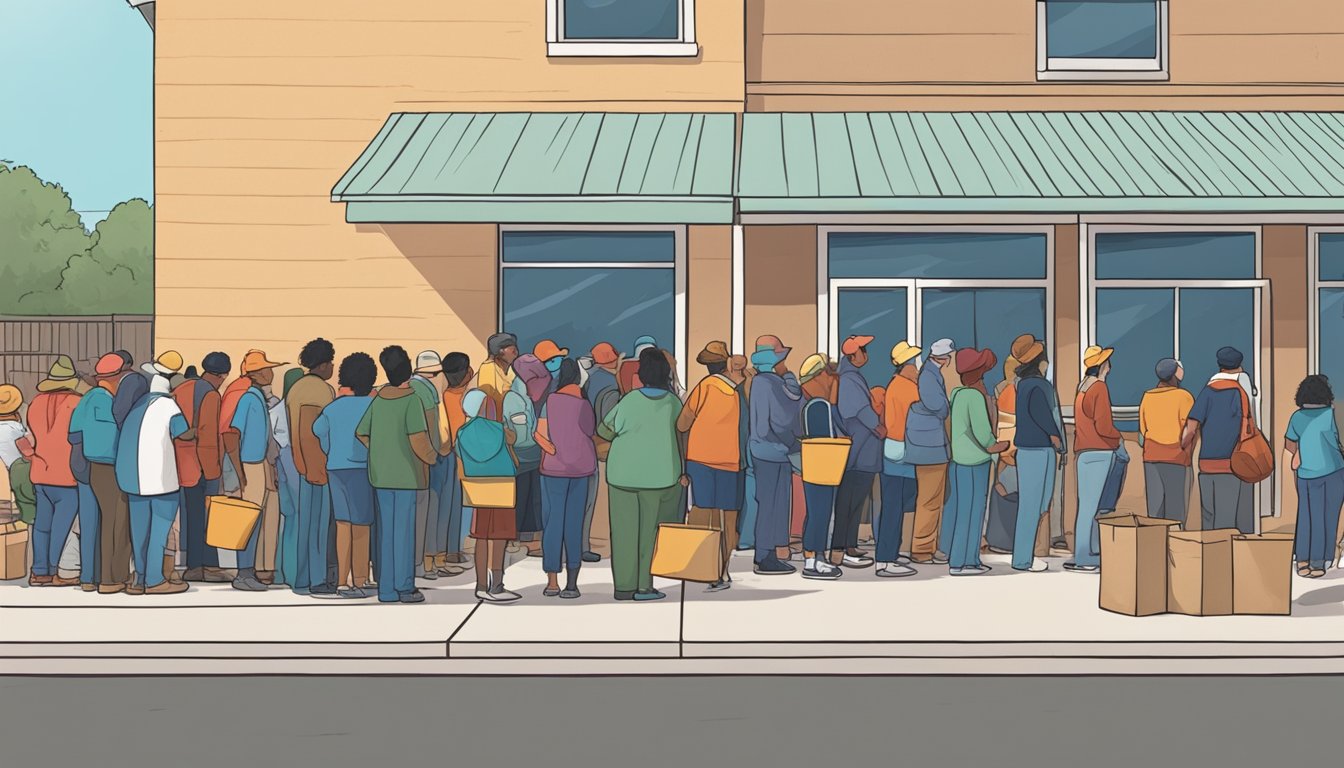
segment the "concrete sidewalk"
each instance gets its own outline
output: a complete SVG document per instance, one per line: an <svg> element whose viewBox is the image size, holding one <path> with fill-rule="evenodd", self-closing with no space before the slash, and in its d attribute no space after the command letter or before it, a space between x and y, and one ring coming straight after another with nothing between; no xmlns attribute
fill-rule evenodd
<svg viewBox="0 0 1344 768"><path fill-rule="evenodd" d="M542 597L545 578L538 559L523 559L508 568L507 584L525 597L515 605L477 604L470 574L420 584L428 599L422 605L381 605L374 601L315 600L278 589L260 594L235 592L226 585L196 585L186 594L155 597L105 596L68 589L0 585L0 674L219 674L294 672L320 674L882 674L886 673L971 674L1263 674L1344 672L1344 570L1318 580L1296 579L1293 617L1124 617L1097 608L1098 577L1055 570L1044 574L1013 573L1003 557L990 556L991 574L954 579L937 567L905 579L878 579L871 569L848 572L836 583L754 575L748 558L733 558L734 589L710 595L701 585L658 581L669 598L653 603L615 603L607 563L585 567L579 580L584 597L573 601Z"/></svg>

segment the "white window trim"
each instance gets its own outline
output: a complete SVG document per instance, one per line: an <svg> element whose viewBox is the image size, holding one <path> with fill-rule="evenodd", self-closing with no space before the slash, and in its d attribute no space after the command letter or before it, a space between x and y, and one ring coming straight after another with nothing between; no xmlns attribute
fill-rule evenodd
<svg viewBox="0 0 1344 768"><path fill-rule="evenodd" d="M1053 356L1055 339L1054 225L993 226L979 225L914 226L888 225L884 226L819 226L817 237L817 345L833 358L838 356L838 339L833 339L831 331L838 319L832 298L838 288L906 288L908 292L907 309L907 342L918 345L922 329L919 308L922 304L922 290L929 288L1044 288L1046 304L1046 348ZM1042 234L1046 239L1046 274L1043 279L1025 278L992 279L970 278L829 278L828 236L834 232L909 232L929 234L1001 233Z"/></svg>
<svg viewBox="0 0 1344 768"><path fill-rule="evenodd" d="M563 35L564 0L546 0L547 41L547 56L555 57L694 57L699 55L699 47L696 41L695 12L695 0L679 0L679 32L677 40L566 40Z"/></svg>
<svg viewBox="0 0 1344 768"><path fill-rule="evenodd" d="M1046 81L1164 81L1169 79L1169 56L1170 40L1168 0L1154 0L1157 5L1157 56L1152 59L1078 58L1048 57L1047 50L1046 0L1036 0L1037 12L1037 80Z"/></svg>
<svg viewBox="0 0 1344 768"><path fill-rule="evenodd" d="M672 269L674 273L674 330L676 338L673 352L676 358L678 381L686 388L687 363L686 358L687 330L687 227L683 225L568 225L498 225L497 237L496 327L504 330L503 285L504 270L514 268L571 269L576 268L657 269ZM512 262L506 264L503 258L503 240L505 233L520 231L610 232L614 231L635 232L672 232L674 236L674 259L672 264L641 262ZM620 350L634 339L610 340ZM557 343L565 343L564 339L557 339Z"/></svg>
<svg viewBox="0 0 1344 768"><path fill-rule="evenodd" d="M1264 317L1269 313L1272 299L1270 281L1263 278L1263 232L1261 226L1225 226L1199 224L1197 217L1184 223L1167 223L1179 220L1168 216L1154 216L1152 224L1106 224L1084 223L1080 225L1080 319L1079 370L1083 370L1082 356L1086 347L1096 343L1095 291L1097 287L1110 288L1250 288L1258 291L1254 321L1255 367L1254 385L1259 394L1253 403L1259 426L1268 435L1273 435L1271 393L1266 389L1264 368L1267 361L1262 358ZM1113 232L1251 232L1255 238L1255 277L1247 279L1217 279L1145 280L1133 279L1099 280L1095 279L1095 235ZM1272 477L1258 486L1256 524L1259 531L1261 517L1277 517L1281 515L1281 504L1275 504L1277 476ZM1179 360L1179 292L1176 293L1176 318L1174 328L1176 351ZM1137 418L1137 408L1115 408L1117 418L1128 419ZM1191 389L1202 386L1202 382L1189 382Z"/></svg>
<svg viewBox="0 0 1344 768"><path fill-rule="evenodd" d="M1336 280L1321 280L1319 269L1319 236L1323 234L1344 233L1344 226L1308 227L1308 372L1319 373L1320 360L1319 349L1320 344L1319 289L1324 288L1344 288L1344 281Z"/></svg>

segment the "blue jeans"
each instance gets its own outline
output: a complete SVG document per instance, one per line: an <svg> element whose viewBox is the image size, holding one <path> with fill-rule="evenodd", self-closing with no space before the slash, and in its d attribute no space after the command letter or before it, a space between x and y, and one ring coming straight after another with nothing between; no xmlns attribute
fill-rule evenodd
<svg viewBox="0 0 1344 768"><path fill-rule="evenodd" d="M828 548L828 535L831 524L837 487L804 482L805 514L803 536L803 549L822 557Z"/></svg>
<svg viewBox="0 0 1344 768"><path fill-rule="evenodd" d="M881 506L877 527L875 559L881 563L891 563L896 561L899 555L902 542L905 513L912 507L916 489L916 478L910 477L884 474L879 475L881 498Z"/></svg>
<svg viewBox="0 0 1344 768"><path fill-rule="evenodd" d="M186 565L188 569L219 566L217 550L205 544L207 520L206 509L206 500L208 496L219 494L220 479L208 480L203 478L195 486L182 486L180 503L181 515L180 535L182 547L186 553Z"/></svg>
<svg viewBox="0 0 1344 768"><path fill-rule="evenodd" d="M1049 508L1055 481L1055 466L1057 454L1053 448L1017 448L1017 459L1019 490L1019 504L1013 543L1012 567L1022 570L1030 568L1033 562L1036 536L1041 517Z"/></svg>
<svg viewBox="0 0 1344 768"><path fill-rule="evenodd" d="M542 490L542 535L543 571L549 574L557 574L561 572L563 552L564 567L569 571L576 572L581 568L583 548L583 525L586 509L588 477L570 478L543 476L540 477Z"/></svg>
<svg viewBox="0 0 1344 768"><path fill-rule="evenodd" d="M295 592L306 593L311 587L328 584L327 573L328 542L331 531L330 502L327 485L314 485L304 478L299 477L298 518L298 546L296 576L296 583L292 585Z"/></svg>
<svg viewBox="0 0 1344 768"><path fill-rule="evenodd" d="M298 502L299 492L298 477L291 453L287 448L281 450L280 457L277 462L277 489L281 521L280 546L277 555L277 572L276 581L293 587L297 585L298 576L300 532L298 514Z"/></svg>
<svg viewBox="0 0 1344 768"><path fill-rule="evenodd" d="M98 503L90 485L86 483L78 483L79 519L80 579L81 584L96 584L100 582L99 537L99 525L100 513Z"/></svg>
<svg viewBox="0 0 1344 768"><path fill-rule="evenodd" d="M381 602L397 602L401 596L414 592L415 561L415 544L416 490L376 488L378 529L379 533L378 544L379 556L377 562L378 597Z"/></svg>
<svg viewBox="0 0 1344 768"><path fill-rule="evenodd" d="M447 463L449 473L445 492L445 501L448 508L448 517L446 535L446 554L460 554L463 546L463 501L460 483L458 477L458 466L455 451L449 454L440 461Z"/></svg>
<svg viewBox="0 0 1344 768"><path fill-rule="evenodd" d="M952 472L950 485L954 490L956 501L951 525L944 519L944 530L951 528L953 532L950 540L949 567L954 569L971 567L980 565L980 549L985 511L988 500L989 480L992 462L971 466L954 463L951 467Z"/></svg>
<svg viewBox="0 0 1344 768"><path fill-rule="evenodd" d="M1295 556L1297 562L1307 562L1313 570L1323 570L1334 558L1338 519L1344 503L1344 468L1324 477L1307 479L1295 478L1298 497L1298 521L1296 529Z"/></svg>
<svg viewBox="0 0 1344 768"><path fill-rule="evenodd" d="M774 557L776 548L788 546L792 492L792 470L790 462L778 462L755 460L757 511L754 528L755 561L759 563L770 557Z"/></svg>
<svg viewBox="0 0 1344 768"><path fill-rule="evenodd" d="M950 524L949 519L955 516L957 507L957 487L953 477L953 464L949 462L948 468L946 489L942 514L942 519L938 541L938 550L945 554L950 554L952 543L954 525Z"/></svg>
<svg viewBox="0 0 1344 768"><path fill-rule="evenodd" d="M38 576L55 576L61 554L79 511L79 495L77 487L71 487L36 484L34 488L36 499L35 519L32 532L33 561L32 574Z"/></svg>
<svg viewBox="0 0 1344 768"><path fill-rule="evenodd" d="M1073 560L1076 564L1094 566L1100 564L1099 547L1099 528L1096 521L1107 480L1116 461L1116 452L1107 450L1093 450L1079 453L1077 457L1078 513L1075 529L1075 555Z"/></svg>
<svg viewBox="0 0 1344 768"><path fill-rule="evenodd" d="M164 582L163 557L169 533L177 513L180 499L178 492L147 496L132 494L128 495L133 560L140 584L148 589Z"/></svg>
<svg viewBox="0 0 1344 768"><path fill-rule="evenodd" d="M754 549L756 537L755 533L758 505L756 498L756 475L754 466L749 462L745 474L743 508L738 520L739 532L738 550L745 550Z"/></svg>

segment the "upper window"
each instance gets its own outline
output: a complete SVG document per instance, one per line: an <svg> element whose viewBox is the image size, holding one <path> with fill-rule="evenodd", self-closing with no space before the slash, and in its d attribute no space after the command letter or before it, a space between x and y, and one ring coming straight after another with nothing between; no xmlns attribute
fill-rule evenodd
<svg viewBox="0 0 1344 768"><path fill-rule="evenodd" d="M828 235L829 257L828 271L831 278L922 278L945 279L973 278L988 279L1045 279L1047 272L1047 252L1046 235L1037 233L933 233L911 232L835 232Z"/></svg>
<svg viewBox="0 0 1344 768"><path fill-rule="evenodd" d="M1167 79L1167 28L1168 0L1037 0L1038 27L1037 60L1038 79L1120 80Z"/></svg>
<svg viewBox="0 0 1344 768"><path fill-rule="evenodd" d="M694 0L548 0L548 56L697 56L698 52L694 31Z"/></svg>
<svg viewBox="0 0 1344 768"><path fill-rule="evenodd" d="M1256 234L1251 232L1100 232L1095 237L1095 278L1099 280L1143 280L1220 279L1256 279Z"/></svg>

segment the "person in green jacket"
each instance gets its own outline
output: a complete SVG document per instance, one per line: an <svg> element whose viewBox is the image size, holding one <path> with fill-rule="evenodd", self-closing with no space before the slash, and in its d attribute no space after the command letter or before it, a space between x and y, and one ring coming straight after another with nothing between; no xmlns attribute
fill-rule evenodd
<svg viewBox="0 0 1344 768"><path fill-rule="evenodd" d="M951 526L952 533L949 556L950 574L954 576L971 576L986 573L991 569L980 562L980 543L993 457L1007 449L1007 441L997 441L995 429L997 418L983 382L984 374L996 366L997 360L992 350L965 348L956 352L956 367L963 385L953 390L950 407L952 475L955 503L952 520L943 523Z"/></svg>
<svg viewBox="0 0 1344 768"><path fill-rule="evenodd" d="M648 601L665 598L665 594L653 588L650 570L658 523L681 521L683 510L679 509L682 487L687 484L675 425L683 405L672 391L672 369L664 352L650 347L640 353L638 377L643 386L626 394L597 427L599 436L611 442L606 476L609 487L609 507L611 534L611 559L616 600Z"/></svg>

